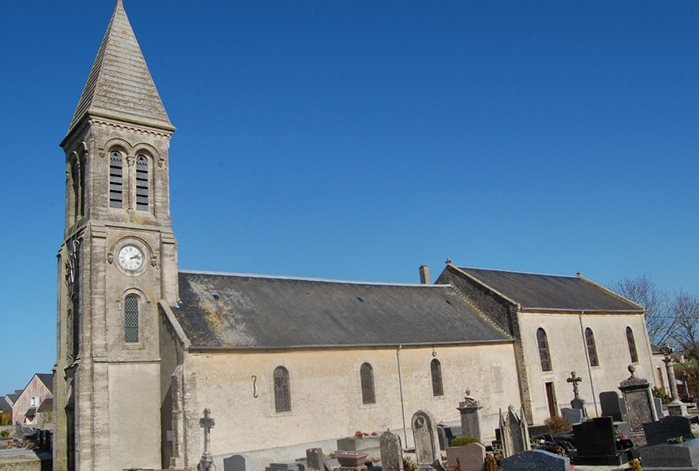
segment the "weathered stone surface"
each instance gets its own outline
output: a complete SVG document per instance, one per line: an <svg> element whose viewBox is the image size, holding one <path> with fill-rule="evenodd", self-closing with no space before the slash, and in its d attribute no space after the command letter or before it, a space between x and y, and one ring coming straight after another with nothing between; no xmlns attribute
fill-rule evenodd
<svg viewBox="0 0 699 471"><path fill-rule="evenodd" d="M414 438L416 458L419 467L430 467L435 460L440 458L439 453L439 447L436 430L436 422L431 413L419 409L413 416L411 421Z"/></svg>
<svg viewBox="0 0 699 471"><path fill-rule="evenodd" d="M482 444L476 443L472 443L467 445L458 447L450 447L446 449L448 468L451 469L455 469L458 467L462 471L483 471L484 464L486 453L486 449Z"/></svg>
<svg viewBox="0 0 699 471"><path fill-rule="evenodd" d="M399 436L388 431L382 434L380 438L380 447L381 463L383 471L403 471L403 458L401 442Z"/></svg>
<svg viewBox="0 0 699 471"><path fill-rule="evenodd" d="M566 457L562 457L545 451L537 450L531 450L518 453L501 461L501 471L570 471L570 460Z"/></svg>

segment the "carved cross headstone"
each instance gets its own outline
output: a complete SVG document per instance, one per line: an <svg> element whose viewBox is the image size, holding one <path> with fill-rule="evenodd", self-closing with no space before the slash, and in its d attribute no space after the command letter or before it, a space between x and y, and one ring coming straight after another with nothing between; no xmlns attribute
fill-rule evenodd
<svg viewBox="0 0 699 471"><path fill-rule="evenodd" d="M579 392L578 383L582 382L582 378L576 375L575 371L571 371L571 377L566 380L567 382L572 384L573 388L574 396L573 400L570 402L572 409L577 409L582 411L582 416L587 418L587 414L585 406L585 401L579 396Z"/></svg>
<svg viewBox="0 0 699 471"><path fill-rule="evenodd" d="M215 420L210 415L210 409L205 408L204 413L204 417L200 419L200 425L204 430L204 451L201 457L198 467L198 471L206 471L211 469L213 464L213 458L210 449L210 433L215 424Z"/></svg>
<svg viewBox="0 0 699 471"><path fill-rule="evenodd" d="M568 383L572 383L573 387L574 397L575 399L579 399L579 394L578 383L582 382L582 378L577 376L575 371L571 371L571 377L566 380Z"/></svg>

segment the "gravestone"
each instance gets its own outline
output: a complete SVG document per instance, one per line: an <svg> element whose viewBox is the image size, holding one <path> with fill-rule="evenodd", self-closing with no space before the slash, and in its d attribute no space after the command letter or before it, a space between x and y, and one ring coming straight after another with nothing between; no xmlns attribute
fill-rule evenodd
<svg viewBox="0 0 699 471"><path fill-rule="evenodd" d="M399 436L388 431L385 431L380 437L380 450L381 462L383 471L403 471L403 458L401 441Z"/></svg>
<svg viewBox="0 0 699 471"><path fill-rule="evenodd" d="M265 471L299 471L299 467L298 467L297 463L270 463L270 466L265 467Z"/></svg>
<svg viewBox="0 0 699 471"><path fill-rule="evenodd" d="M440 451L437 436L435 419L429 411L418 410L413 416L411 422L415 446L415 451L417 463L419 468L430 468L434 461L440 459Z"/></svg>
<svg viewBox="0 0 699 471"><path fill-rule="evenodd" d="M570 421L573 425L581 423L585 418L581 409L571 408L561 408L560 410L563 417Z"/></svg>
<svg viewBox="0 0 699 471"><path fill-rule="evenodd" d="M587 414L585 406L585 401L579 396L579 392L578 383L582 382L582 378L577 376L575 371L571 371L571 377L566 380L567 382L572 384L574 394L574 398L571 401L571 407L574 409L578 409L582 411L583 417L587 417Z"/></svg>
<svg viewBox="0 0 699 471"><path fill-rule="evenodd" d="M481 443L472 443L464 446L454 447L450 447L446 449L447 455L447 465L449 470L470 471L483 471L486 454L486 449Z"/></svg>
<svg viewBox="0 0 699 471"><path fill-rule="evenodd" d="M577 451L576 464L587 465L620 465L628 461L629 457L627 452L617 450L613 419L610 417L599 417L574 426L573 429Z"/></svg>
<svg viewBox="0 0 699 471"><path fill-rule="evenodd" d="M640 455L643 465L644 471L668 470L668 471L676 469L683 471L694 471L699 470L699 439L695 439L677 444L662 444L644 447L640 448Z"/></svg>
<svg viewBox="0 0 699 471"><path fill-rule="evenodd" d="M306 450L306 468L310 471L325 471L325 462L323 453L321 448L311 448Z"/></svg>
<svg viewBox="0 0 699 471"><path fill-rule="evenodd" d="M667 406L668 413L672 416L676 416L687 415L687 407L679 399L676 379L674 371L674 363L670 355L673 353L673 349L666 344L663 348L665 355L663 362L665 363L671 394L672 401Z"/></svg>
<svg viewBox="0 0 699 471"><path fill-rule="evenodd" d="M482 407L478 400L470 396L470 390L466 389L466 394L464 400L459 403L459 407L457 408L460 412L461 422L461 430L462 436L473 437L481 441L482 441L480 426L480 410Z"/></svg>
<svg viewBox="0 0 699 471"><path fill-rule="evenodd" d="M530 450L530 446L529 435L525 416L522 409L519 417L514 411L513 406L509 406L507 411L504 415L500 409L500 436L502 444L503 456L508 457L520 452Z"/></svg>
<svg viewBox="0 0 699 471"><path fill-rule="evenodd" d="M601 416L611 416L615 422L626 422L626 416L625 407L622 407L623 403L616 391L607 391L600 393L599 397L602 410Z"/></svg>
<svg viewBox="0 0 699 471"><path fill-rule="evenodd" d="M570 462L569 458L556 455L552 453L540 450L531 450L518 453L501 461L501 471L570 471Z"/></svg>
<svg viewBox="0 0 699 471"><path fill-rule="evenodd" d="M247 456L237 454L223 459L224 471L249 471L249 467L248 463Z"/></svg>
<svg viewBox="0 0 699 471"><path fill-rule="evenodd" d="M200 427L204 429L204 450L201 456L197 469L199 471L209 471L214 467L213 456L210 449L210 433L215 424L215 420L210 415L210 408L205 408L203 416L199 421Z"/></svg>
<svg viewBox="0 0 699 471"><path fill-rule="evenodd" d="M451 445L451 441L455 438L463 436L461 426L449 426L442 424L438 424L437 428L439 444L441 450L444 450Z"/></svg>
<svg viewBox="0 0 699 471"><path fill-rule="evenodd" d="M657 421L643 424L647 445L655 445L665 443L670 439L681 437L685 440L690 440L695 438L692 432L690 418L682 416L669 416Z"/></svg>
<svg viewBox="0 0 699 471"><path fill-rule="evenodd" d="M665 410L662 403L662 399L657 397L653 397L654 402L654 406L656 411L656 414L659 419L668 415Z"/></svg>
<svg viewBox="0 0 699 471"><path fill-rule="evenodd" d="M657 421L657 417L650 385L646 379L635 376L635 366L631 365L627 368L631 374L629 378L621 382L619 388L622 392L626 404L627 414L627 419L631 431L629 438L637 445L645 445L645 435L643 431L643 424L646 423Z"/></svg>

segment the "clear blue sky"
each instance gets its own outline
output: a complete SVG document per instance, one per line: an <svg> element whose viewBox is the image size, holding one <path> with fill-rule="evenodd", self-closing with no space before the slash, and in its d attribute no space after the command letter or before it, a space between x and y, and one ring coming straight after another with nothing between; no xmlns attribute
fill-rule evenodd
<svg viewBox="0 0 699 471"><path fill-rule="evenodd" d="M698 292L699 170L699 2L600 1L596 2L302 1L123 1L175 131L171 148L171 207L181 269L189 269L373 281L418 282L418 265L429 264L434 280L448 258L464 266L583 276L601 283L646 273L662 288ZM34 372L50 372L55 359L56 254L62 241L65 185L64 155L60 147L116 1L0 1L0 112L4 176L1 192L2 327L0 341L0 395L25 386Z"/></svg>

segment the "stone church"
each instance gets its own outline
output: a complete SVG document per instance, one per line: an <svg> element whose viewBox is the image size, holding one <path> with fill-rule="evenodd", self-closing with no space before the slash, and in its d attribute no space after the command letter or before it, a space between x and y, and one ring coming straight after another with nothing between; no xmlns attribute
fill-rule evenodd
<svg viewBox="0 0 699 471"><path fill-rule="evenodd" d="M362 432L393 430L410 446L409 419L417 409L429 410L441 423L459 422L458 404L467 388L482 404L482 430L493 436L500 408L522 407L529 421L540 424L572 399L566 380L572 370L583 376L581 390L591 415L598 413L595 399L601 391L614 390L627 375L626 365L634 363L640 376L655 379L642 308L583 278L536 275L459 267L449 262L436 282L410 285L276 277L178 270L176 240L170 220L169 141L175 129L166 113L120 0L112 17L61 147L66 154L66 211L64 239L58 255L58 341L54 391L54 467L59 470L109 470L195 467L203 451L202 413L208 407L217 424L211 433L211 451L220 470L223 459L233 454L246 454L252 470L260 470L271 461L291 461L313 445L333 452L336 439Z"/></svg>

